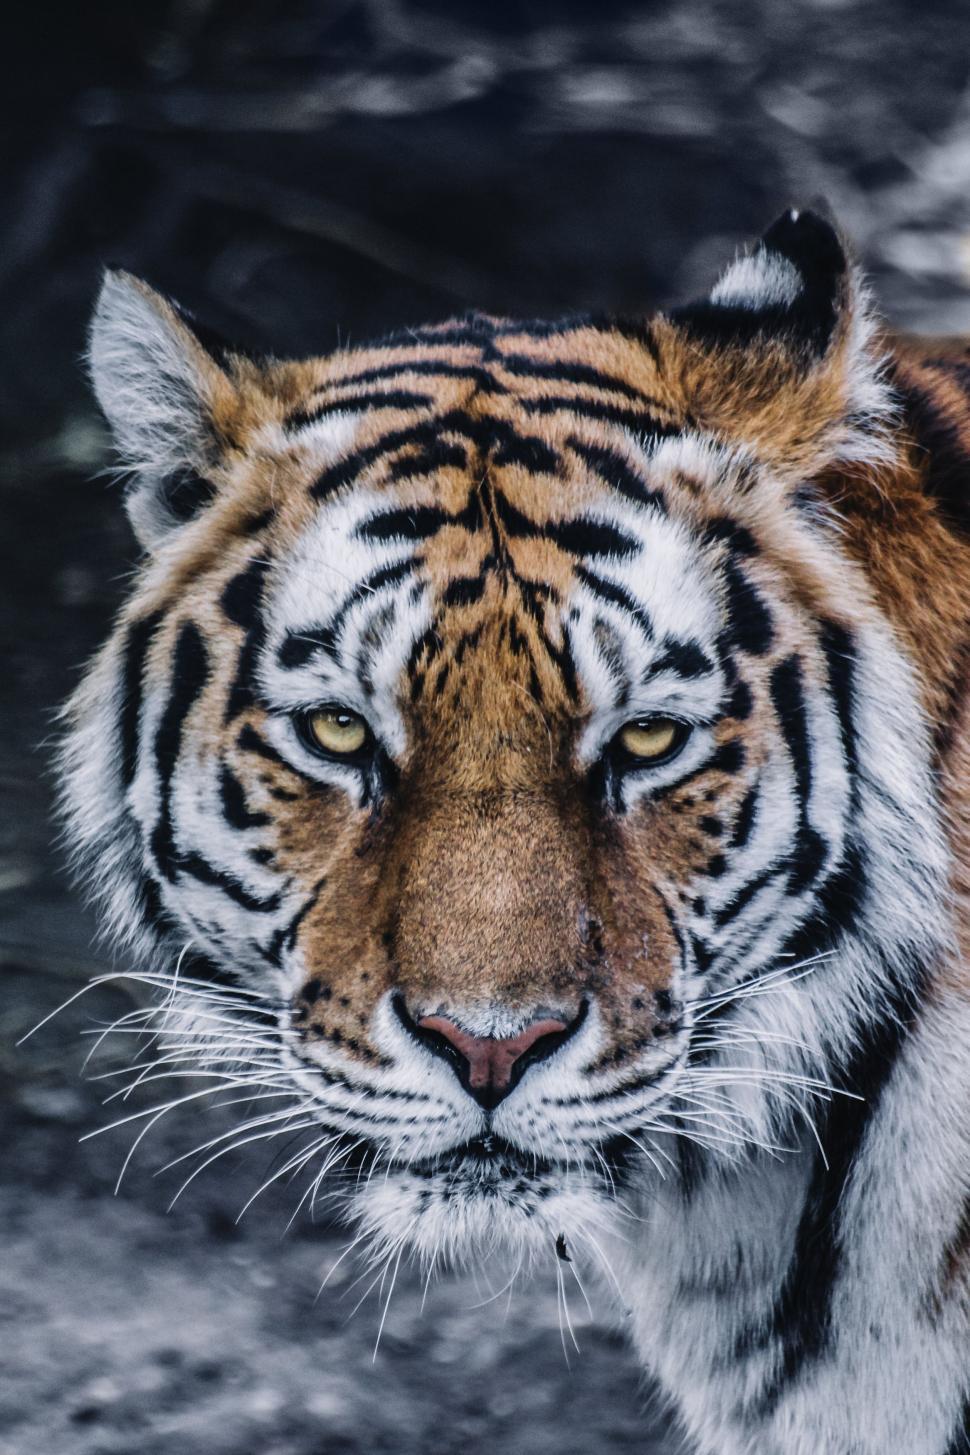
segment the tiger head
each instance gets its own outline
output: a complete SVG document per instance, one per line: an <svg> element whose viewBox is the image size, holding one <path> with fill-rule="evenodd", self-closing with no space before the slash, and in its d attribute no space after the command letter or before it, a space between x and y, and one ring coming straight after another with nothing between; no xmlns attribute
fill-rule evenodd
<svg viewBox="0 0 970 1455"><path fill-rule="evenodd" d="M90 354L94 383L130 478L126 503L144 554L129 602L71 704L61 771L70 832L116 937L151 979L181 996L183 1038L159 1043L237 1088L268 1088L267 1128L306 1129L314 1188L335 1188L379 1243L453 1252L504 1240L537 1248L593 1236L637 1178L683 1184L698 1160L766 1142L822 1082L883 959L905 952L933 836L916 824L926 772L899 770L899 742L922 742L915 686L838 524L838 491L854 473L883 469L892 449L891 402L859 283L833 230L815 215L791 212L728 269L708 299L643 323L584 317L546 325L473 315L301 363L252 358L201 336L179 310L129 275L108 274L94 319Z"/></svg>

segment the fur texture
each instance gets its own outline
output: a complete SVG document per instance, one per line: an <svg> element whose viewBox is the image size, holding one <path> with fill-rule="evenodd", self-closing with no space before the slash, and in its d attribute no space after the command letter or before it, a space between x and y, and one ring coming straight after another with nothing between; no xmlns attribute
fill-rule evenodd
<svg viewBox="0 0 970 1455"><path fill-rule="evenodd" d="M203 347L182 315L133 278L108 276L92 328L91 371L132 480L129 507L147 555L121 619L72 702L61 767L65 813L77 854L117 939L167 995L151 1075L196 1069L230 1091L261 1089L272 1110L242 1128L254 1138L305 1129L310 1200L333 1189L381 1268L414 1251L429 1263L505 1250L519 1265L555 1253L615 1281L638 1348L710 1455L951 1455L964 1448L970 1320L967 704L970 351L882 336L838 237L819 217L790 212L728 270L709 298L646 323L583 318L548 325L471 316L321 359L260 362ZM417 1023L445 1016L473 1036L509 1037L550 1016L570 1030L487 1110ZM319 754L305 733L306 714L325 705L359 714L370 730L368 751L350 763ZM678 723L678 751L653 765L622 751L624 724L658 718Z"/></svg>

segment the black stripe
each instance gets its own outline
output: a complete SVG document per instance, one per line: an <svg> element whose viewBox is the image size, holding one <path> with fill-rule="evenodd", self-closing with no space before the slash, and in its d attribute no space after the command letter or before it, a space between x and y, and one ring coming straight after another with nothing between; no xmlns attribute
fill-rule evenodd
<svg viewBox="0 0 970 1455"><path fill-rule="evenodd" d="M732 739L718 746L709 759L683 778L667 786L655 790L654 798L666 797L683 789L697 779L712 772L719 772L731 775L736 773L743 767L746 760L745 746L737 739Z"/></svg>
<svg viewBox="0 0 970 1455"><path fill-rule="evenodd" d="M645 351L659 372L662 372L660 352L651 323L643 319L612 315L594 314L589 317L589 324L604 332L614 332L639 344Z"/></svg>
<svg viewBox="0 0 970 1455"><path fill-rule="evenodd" d="M275 932L266 949L267 956L276 966L282 962L283 949L292 952L302 923L318 901L320 893L327 881L324 875L319 880L304 903L295 914L289 923ZM312 1001L314 997L306 996ZM311 980L310 985L316 985Z"/></svg>
<svg viewBox="0 0 970 1455"><path fill-rule="evenodd" d="M237 736L237 744L240 749L254 753L291 773L298 773L250 724L245 724Z"/></svg>
<svg viewBox="0 0 970 1455"><path fill-rule="evenodd" d="M723 571L727 592L728 634L730 641L742 650L753 655L764 655L770 648L773 637L773 626L770 612L760 594L731 557L724 562Z"/></svg>
<svg viewBox="0 0 970 1455"><path fill-rule="evenodd" d="M470 344L480 348L491 341L496 333L496 321L485 315L472 312L461 319L394 332L383 337L378 343L381 348L418 343L430 345L451 345Z"/></svg>
<svg viewBox="0 0 970 1455"><path fill-rule="evenodd" d="M384 542L400 539L415 541L427 539L434 535L444 526L452 522L453 518L439 507L423 506L397 508L374 515L359 523L353 534L359 538Z"/></svg>
<svg viewBox="0 0 970 1455"><path fill-rule="evenodd" d="M652 640L654 636L654 627L646 609L630 595L626 589L596 574L580 563L575 566L575 575L591 591L603 600L619 607L630 615L648 639Z"/></svg>
<svg viewBox="0 0 970 1455"><path fill-rule="evenodd" d="M387 586L408 578L414 571L414 560L408 559L379 569L364 581L358 584L346 597L329 623L296 631L287 632L278 650L277 659L281 668L292 669L302 666L320 649L335 659L338 655L338 639L347 615L356 604Z"/></svg>
<svg viewBox="0 0 970 1455"><path fill-rule="evenodd" d="M741 848L745 846L750 836L756 817L759 793L758 785L756 784L750 788L741 802L729 842L731 848Z"/></svg>
<svg viewBox="0 0 970 1455"><path fill-rule="evenodd" d="M829 684L835 706L852 794L852 806L856 803L858 788L858 764L857 737L854 716L854 678L856 662L856 652L851 634L839 624L829 621L822 624L820 639L826 662Z"/></svg>
<svg viewBox="0 0 970 1455"><path fill-rule="evenodd" d="M812 784L811 747L800 660L795 654L773 667L770 679L770 694L789 753L795 776L799 820L789 886L792 893L802 891L815 879L825 863L829 846L808 821L808 806Z"/></svg>
<svg viewBox="0 0 970 1455"><path fill-rule="evenodd" d="M120 756L120 771L123 785L127 789L133 781L137 770L137 763L144 674L147 656L153 638L165 612L160 610L135 621L128 628L123 647L122 682L119 722Z"/></svg>
<svg viewBox="0 0 970 1455"><path fill-rule="evenodd" d="M781 872L786 871L787 865L772 864L746 883L727 904L713 914L713 921L717 928L722 929L738 917L757 895Z"/></svg>
<svg viewBox="0 0 970 1455"><path fill-rule="evenodd" d="M222 596L222 609L246 634L241 645L235 674L227 696L224 712L224 721L228 723L255 703L254 685L259 659L265 643L266 626L261 607L270 562L265 559L257 559L227 584Z"/></svg>
<svg viewBox="0 0 970 1455"><path fill-rule="evenodd" d="M137 882L136 892L138 899L138 905L141 917L157 930L165 932L171 929L172 922L162 903L160 889L156 880L144 873Z"/></svg>
<svg viewBox="0 0 970 1455"><path fill-rule="evenodd" d="M746 720L750 715L753 704L751 691L747 683L739 677L735 682L723 709L723 715L739 721Z"/></svg>
<svg viewBox="0 0 970 1455"><path fill-rule="evenodd" d="M819 1133L824 1155L817 1153L812 1177L797 1230L791 1261L766 1329L747 1331L740 1341L739 1354L774 1340L780 1341L781 1351L777 1368L760 1396L756 1410L763 1419L774 1411L785 1390L828 1349L831 1334L832 1304L842 1265L843 1249L842 1205L845 1193L888 1083L916 1019L916 1008L925 980L925 970L914 973L914 984L906 989L897 982L874 1025L860 1030L841 1082L863 1100L836 1095L824 1107Z"/></svg>
<svg viewBox="0 0 970 1455"><path fill-rule="evenodd" d="M565 690L569 698L575 702L579 697L578 676L573 655L571 637L567 622L563 622L561 627L562 637L562 645L558 648L543 631L543 642L547 651L552 658L561 673Z"/></svg>
<svg viewBox="0 0 970 1455"><path fill-rule="evenodd" d="M415 440L415 426L411 425L387 433L370 446L351 453L327 468L310 487L309 494L313 500L324 500L343 487L353 484L363 471L383 456L395 452Z"/></svg>
<svg viewBox="0 0 970 1455"><path fill-rule="evenodd" d="M663 653L650 665L642 680L651 678L664 671L672 671L686 679L694 679L711 674L715 669L714 664L697 644L666 638L662 643Z"/></svg>
<svg viewBox="0 0 970 1455"><path fill-rule="evenodd" d="M467 452L461 444L436 438L421 442L420 448L413 453L402 456L393 462L388 473L389 480L394 483L435 473L446 468L464 468L467 464Z"/></svg>
<svg viewBox="0 0 970 1455"><path fill-rule="evenodd" d="M223 763L220 773L220 794L226 819L235 828L243 830L266 825L272 821L266 813L250 810L242 785L228 766Z"/></svg>
<svg viewBox="0 0 970 1455"><path fill-rule="evenodd" d="M245 519L237 529L241 535L250 536L257 534L274 521L275 513L274 508L268 508Z"/></svg>
<svg viewBox="0 0 970 1455"><path fill-rule="evenodd" d="M571 554L583 557L598 556L609 556L628 558L639 553L641 548L636 538L626 534L608 523L586 516L579 516L568 519L549 521L544 525L539 533L545 538L552 540L559 548Z"/></svg>
<svg viewBox="0 0 970 1455"><path fill-rule="evenodd" d="M407 373L428 376L450 377L464 380L475 385L484 392L507 393L506 388L483 367L472 363L458 363L443 359L423 357L392 360L384 364L336 379L313 393L321 393L330 388L336 389L385 380Z"/></svg>
<svg viewBox="0 0 970 1455"><path fill-rule="evenodd" d="M534 473L559 473L559 457L543 439L518 432L506 421L488 416L473 416L462 410L453 410L441 416L389 432L370 445L349 455L323 472L310 488L311 499L324 499L343 487L354 482L363 471L378 460L411 444L430 446L443 434L450 433L468 440L484 452L492 451L494 462L499 465L518 464Z"/></svg>
<svg viewBox="0 0 970 1455"><path fill-rule="evenodd" d="M319 651L323 651L336 661L337 655L336 637L331 627L323 626L296 632L288 631L278 651L277 657L280 667L290 670L303 666Z"/></svg>
<svg viewBox="0 0 970 1455"><path fill-rule="evenodd" d="M177 867L180 872L186 874L200 882L218 889L246 910L258 913L269 913L279 908L281 897L279 892L263 898L253 894L235 877L215 867L196 852L178 855Z"/></svg>
<svg viewBox="0 0 970 1455"><path fill-rule="evenodd" d="M512 429L506 429L492 456L494 464L501 467L516 465L533 474L559 474L560 460L556 452L544 442L533 436L516 434Z"/></svg>
<svg viewBox="0 0 970 1455"><path fill-rule="evenodd" d="M535 378L582 386L589 386L624 396L651 410L660 410L664 406L624 380L586 364L564 360L540 360L523 354L509 354L499 351L497 358L503 368L516 376Z"/></svg>
<svg viewBox="0 0 970 1455"><path fill-rule="evenodd" d="M605 422L654 437L665 438L683 433L683 424L672 424L661 420L647 410L628 409L612 405L604 401L590 400L582 396L547 396L521 401L526 412L543 414L567 411L578 416Z"/></svg>
<svg viewBox="0 0 970 1455"><path fill-rule="evenodd" d="M485 588L485 578L484 574L478 577L469 577L454 579L448 586L442 596L442 604L447 607L470 605L481 599Z"/></svg>
<svg viewBox="0 0 970 1455"><path fill-rule="evenodd" d="M731 551L738 555L751 557L759 555L759 549L750 531L727 517L716 517L707 524L704 530L705 539L714 542L725 542Z"/></svg>
<svg viewBox="0 0 970 1455"><path fill-rule="evenodd" d="M265 575L268 564L266 560L258 558L253 560L240 572L231 578L223 589L220 602L221 608L230 621L247 631L252 629L258 621Z"/></svg>
<svg viewBox="0 0 970 1455"><path fill-rule="evenodd" d="M908 384L896 374L894 382L905 412L906 422L920 448L920 459L926 463L921 488L936 505L940 517L953 532L963 536L970 532L970 493L967 488L970 456L965 426L966 412L965 407L955 411L951 403L944 407L929 391Z"/></svg>
<svg viewBox="0 0 970 1455"><path fill-rule="evenodd" d="M170 881L174 881L176 865L171 799L172 781L180 753L185 720L208 682L208 656L203 637L194 622L188 620L180 629L175 643L168 699L156 732L154 746L159 797L159 816L151 838L151 849L160 873Z"/></svg>
<svg viewBox="0 0 970 1455"><path fill-rule="evenodd" d="M413 391L399 390L365 392L322 402L310 408L301 407L291 412L285 419L286 430L300 430L328 416L340 412L355 412L365 409L395 408L400 409L429 407L433 401L431 396ZM348 381L335 381L330 387L339 388Z"/></svg>
<svg viewBox="0 0 970 1455"><path fill-rule="evenodd" d="M607 448L582 442L573 435L567 439L567 446L576 454L611 488L621 495L641 505L650 505L664 514L668 510L662 493L648 488L619 453Z"/></svg>

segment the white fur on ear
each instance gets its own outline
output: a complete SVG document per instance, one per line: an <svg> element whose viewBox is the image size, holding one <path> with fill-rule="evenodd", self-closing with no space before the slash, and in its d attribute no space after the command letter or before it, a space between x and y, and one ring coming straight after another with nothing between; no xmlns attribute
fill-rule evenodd
<svg viewBox="0 0 970 1455"><path fill-rule="evenodd" d="M173 307L150 287L128 273L107 271L90 328L88 363L97 399L111 426L123 470L132 476L126 503L138 539L149 550L212 495L213 489L202 476L213 455L211 408L214 382L230 383Z"/></svg>
<svg viewBox="0 0 970 1455"><path fill-rule="evenodd" d="M777 253L769 252L763 246L750 255L736 260L724 273L710 295L711 302L718 305L741 307L756 310L772 307L790 308L795 302L803 286L802 275L791 261Z"/></svg>

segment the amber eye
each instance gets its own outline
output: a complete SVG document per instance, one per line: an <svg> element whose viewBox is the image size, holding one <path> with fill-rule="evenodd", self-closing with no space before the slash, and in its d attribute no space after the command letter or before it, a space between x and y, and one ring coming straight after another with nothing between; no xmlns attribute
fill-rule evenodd
<svg viewBox="0 0 970 1455"><path fill-rule="evenodd" d="M641 718L627 723L619 732L617 742L629 757L644 762L654 762L670 757L684 742L689 732L687 725L673 719L658 716Z"/></svg>
<svg viewBox="0 0 970 1455"><path fill-rule="evenodd" d="M326 708L309 712L305 719L305 732L310 744L328 754L340 757L351 757L361 752L369 739L369 731L364 719L354 712L340 708Z"/></svg>

